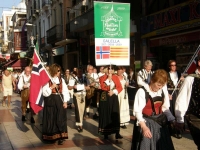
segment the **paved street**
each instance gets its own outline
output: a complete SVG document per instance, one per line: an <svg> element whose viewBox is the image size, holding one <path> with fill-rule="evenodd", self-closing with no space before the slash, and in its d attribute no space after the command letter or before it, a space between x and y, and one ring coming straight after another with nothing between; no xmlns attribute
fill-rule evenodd
<svg viewBox="0 0 200 150"><path fill-rule="evenodd" d="M75 127L74 109L68 109L68 118L67 122L68 126L69 139L65 141L63 145L51 144L46 143L42 142L41 137L41 132L42 128L41 121L41 113L40 113L34 117L36 122L35 124L31 124L29 120L31 118L28 114L27 118L29 118L26 122L21 122L21 101L19 95L13 94L11 108L3 107L0 104L0 150L23 150L36 149L40 150L45 149L74 150L117 150L119 149L130 150L131 146L131 140L133 128L133 117L131 117L131 123L127 127L127 129L121 129L120 133L124 138L121 140L115 141L114 135L110 136L108 140L104 140L102 135L98 135L97 130L98 122L92 119L86 119L84 122L84 129L82 133L78 133ZM195 150L197 149L195 145L191 139L189 132L185 132L182 139L176 139L172 137L174 144L176 150Z"/></svg>

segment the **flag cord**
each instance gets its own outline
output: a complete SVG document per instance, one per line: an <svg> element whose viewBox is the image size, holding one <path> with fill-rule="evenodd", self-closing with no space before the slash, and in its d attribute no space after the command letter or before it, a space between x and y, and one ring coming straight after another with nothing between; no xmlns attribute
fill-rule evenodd
<svg viewBox="0 0 200 150"><path fill-rule="evenodd" d="M193 61L196 57L196 55L198 55L200 49L200 45L199 45L191 59L187 66L182 74L185 74L188 69ZM177 87L180 82L180 78L176 85L171 95L171 97L174 93Z"/></svg>
<svg viewBox="0 0 200 150"><path fill-rule="evenodd" d="M44 66L43 63L40 64L46 69L44 69L48 75L52 83L54 83L52 79L52 78L49 73ZM58 88L56 86L55 88L58 93L58 94L60 97L63 103L64 103L64 101L61 95L58 91ZM41 62L44 62L43 60L36 50L35 51L37 55L38 55Z"/></svg>

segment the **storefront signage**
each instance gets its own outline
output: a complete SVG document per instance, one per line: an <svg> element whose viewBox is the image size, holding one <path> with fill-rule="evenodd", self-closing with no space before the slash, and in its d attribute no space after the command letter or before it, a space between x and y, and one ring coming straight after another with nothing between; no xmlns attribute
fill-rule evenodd
<svg viewBox="0 0 200 150"><path fill-rule="evenodd" d="M196 41L200 41L200 31L194 31L194 32L182 34L171 36L161 38L151 39L150 38L149 45L151 47L155 47L165 45L172 45L182 43Z"/></svg>
<svg viewBox="0 0 200 150"><path fill-rule="evenodd" d="M143 35L142 38L144 38L168 33L191 28L200 26L200 0L196 0L192 1L191 3L191 1L180 4L170 8L148 16L142 18L142 24L141 31Z"/></svg>
<svg viewBox="0 0 200 150"><path fill-rule="evenodd" d="M126 3L101 2L94 1L94 8L95 30L95 56L96 64L97 66L104 65L114 64L115 65L129 65L130 61L130 4Z"/></svg>

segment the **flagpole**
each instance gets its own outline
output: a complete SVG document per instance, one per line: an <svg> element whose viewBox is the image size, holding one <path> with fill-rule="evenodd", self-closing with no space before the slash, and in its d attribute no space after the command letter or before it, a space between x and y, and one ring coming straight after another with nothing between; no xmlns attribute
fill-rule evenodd
<svg viewBox="0 0 200 150"><path fill-rule="evenodd" d="M193 60L197 57L195 56L199 53L200 47L200 45L199 45L191 59L189 63L182 74L186 74L185 73L193 62ZM171 97L174 93L177 87L181 80L179 78L179 80L176 85L171 95Z"/></svg>
<svg viewBox="0 0 200 150"><path fill-rule="evenodd" d="M41 63L41 64L49 77L52 83L54 83L52 79L52 78L49 73L44 66L43 63ZM40 62L44 62L43 60L36 50L34 49L35 52L38 56L40 60ZM60 97L63 103L64 103L64 101L60 93L58 92L58 94ZM57 86L56 88L55 86L56 90L57 91L58 91Z"/></svg>

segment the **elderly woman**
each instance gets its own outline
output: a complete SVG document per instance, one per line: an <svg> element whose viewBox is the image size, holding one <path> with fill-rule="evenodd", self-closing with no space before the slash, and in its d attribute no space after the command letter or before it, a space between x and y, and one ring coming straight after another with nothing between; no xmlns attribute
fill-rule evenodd
<svg viewBox="0 0 200 150"><path fill-rule="evenodd" d="M99 104L99 123L98 132L103 135L106 140L108 137L108 135L115 133L115 138L118 139L124 138L119 134L120 128L120 114L119 109L118 94L122 91L122 87L119 78L114 74L114 70L113 66L108 66L104 68L105 72L105 75L101 76L99 80L101 88L101 94Z"/></svg>
<svg viewBox="0 0 200 150"><path fill-rule="evenodd" d="M61 67L57 64L52 64L49 69L49 72L52 78L43 88L44 103L43 116L43 125L42 136L43 140L47 140L54 141L58 140L58 144L61 145L63 142L64 138L68 138L67 125L67 109L66 111L67 106L67 102L70 98L67 86L63 78L60 77L60 75Z"/></svg>
<svg viewBox="0 0 200 150"><path fill-rule="evenodd" d="M175 119L173 115L171 113L169 109L169 98L166 86L168 76L166 71L159 69L152 75L150 83L146 86L138 89L137 93L136 94L134 104L133 115L135 115L137 119L137 121L134 126L132 149L135 150L141 149L144 150L154 149L159 150L174 150L173 144L169 133L167 124L167 120L173 123L175 123Z"/></svg>

